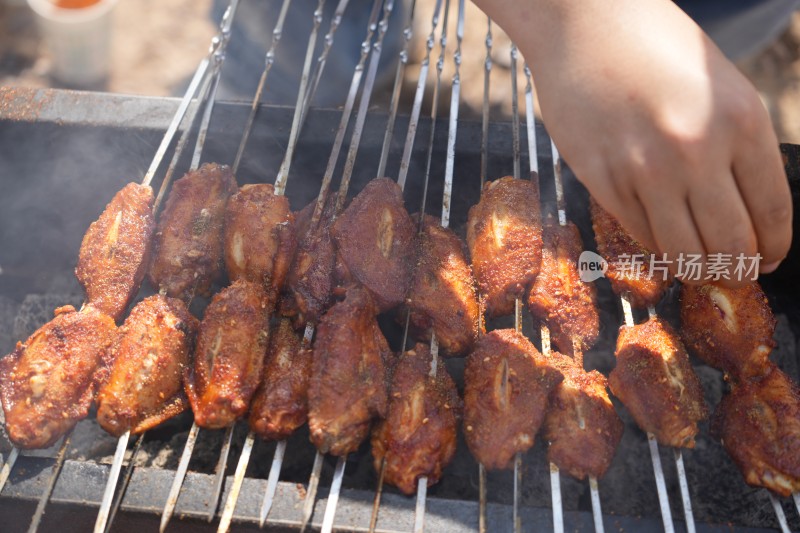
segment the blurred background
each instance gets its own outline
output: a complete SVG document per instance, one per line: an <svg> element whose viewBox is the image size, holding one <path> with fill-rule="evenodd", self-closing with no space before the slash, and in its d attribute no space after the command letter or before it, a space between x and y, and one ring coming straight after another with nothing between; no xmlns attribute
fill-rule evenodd
<svg viewBox="0 0 800 533"><path fill-rule="evenodd" d="M212 17L212 0L119 0L112 13L110 50L111 64L108 80L90 89L139 95L174 96L181 94L189 78L206 52L218 21ZM742 71L755 83L771 113L780 139L784 142L800 143L800 15L796 13L787 31L767 50L739 65ZM26 0L0 0L0 86L58 87L59 83L52 78L52 59L41 38L34 15ZM467 8L462 67L464 117L479 118L483 99L486 17L471 4ZM493 120L507 119L511 112L509 41L499 28L493 27L491 107ZM403 93L408 98L412 96L417 77L415 71L425 54L423 35L429 34L433 0L418 0L414 48L411 57L411 69L406 76L407 89ZM454 47L456 2L452 4L448 48ZM449 51L443 78L447 87L452 76L452 57ZM520 67L520 92L524 87L524 77ZM265 31L265 43L271 31L268 27ZM438 58L438 42L432 57ZM428 83L433 83L435 76L433 70ZM293 36L289 31L283 38L289 40ZM274 1L276 11L280 2Z"/></svg>

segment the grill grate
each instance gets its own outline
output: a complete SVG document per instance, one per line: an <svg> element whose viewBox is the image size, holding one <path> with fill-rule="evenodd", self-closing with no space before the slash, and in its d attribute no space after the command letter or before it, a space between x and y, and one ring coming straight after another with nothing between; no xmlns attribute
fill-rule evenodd
<svg viewBox="0 0 800 533"><path fill-rule="evenodd" d="M485 502L484 490L491 491L483 471L478 477L482 482L481 498L456 501L431 498L426 503L424 493L416 502L386 491L375 497L369 491L344 489L337 513L338 489L330 491L331 497L317 499L293 483L285 481L275 483L277 477L270 476L276 490L273 505L265 507L262 495L269 495L267 480L245 476L252 444L255 457L264 457L257 452L265 445L254 440L249 434L233 479L226 478L227 446L222 447L216 476L188 471L185 478L165 469L141 467L127 470L119 496L122 510L161 512L172 479L176 479L175 510L179 515L213 520L221 497L226 503L223 513L222 530L232 518L252 524L263 523L266 516L270 528L295 528L313 516L312 526L332 527L365 531L373 520L376 531L397 531L420 530L423 523L431 531L474 531L477 527L485 530L504 529L589 529L603 524L610 529L646 530L673 529L666 482L660 483L658 493L661 502L662 520L617 518L599 515L599 502L603 494L601 488L598 498L597 483L590 482L592 508L596 513L562 511L559 473L551 468L552 511L521 505L521 458L516 461L513 479L513 507ZM104 508L99 517L114 516L116 508L111 506L116 481L127 444L126 438L120 442L113 467L85 461L54 461L23 455L17 458L15 449L9 453L0 472L0 508L14 517L9 501L39 501L32 523L35 529L49 500L48 514L57 515L57 507L67 504ZM181 162L183 149L193 137L196 147L192 155L191 168L199 165L207 133L213 134L211 122L215 91L219 78L230 26L239 0L232 0L228 18L224 19L220 32L194 78L186 97L181 103L144 179L149 182L155 175L169 146L182 123L186 123L166 172L159 198L166 192L172 175ZM399 165L398 182L405 186L408 173L425 175L424 185L414 184L406 196L421 197L421 206L425 206L434 148L443 135L436 130L439 93L447 39L446 31L450 2L445 0L442 27L439 31L441 51L436 67L437 71L431 120L420 120L431 56L439 23L442 0L437 0L431 31L426 42L426 55L419 74L410 118L399 122L408 129ZM381 3L376 0L360 62L356 69L346 105L341 117L322 184L322 190L326 190L338 168L338 158L356 99L367 58L369 65L346 160L340 190L343 199L354 171L356 157L363 135L365 141L380 128L369 129L366 123L368 116L374 116L368 109L383 38L386 32L393 4L392 0L387 0L383 7L383 19L377 24ZM316 37L321 21L322 0L313 17L314 22L297 103L291 119L291 130L276 182L284 191L304 120L315 116L308 109L319 82L339 21L338 16L332 20L326 35L324 51L318 58L313 76L309 77ZM451 192L457 147L456 138L460 80L457 70L452 85L449 126L447 132L444 183L441 190L443 226L449 224L451 196L456 193L463 199L476 197L474 188L459 186L455 193ZM262 89L270 90L266 81L281 34L282 21L291 0L283 0L281 15L265 62L265 66L236 155L235 166L241 163L257 111L263 111L258 104ZM408 52L407 46L400 55L387 128L383 133L379 164L364 165L379 169L378 176L383 174L389 160ZM491 51L492 44L491 25L489 20L486 38L487 55L485 65L484 121L480 133L480 158L481 180L485 179L489 173L490 129L488 102L488 79L492 68ZM519 178L522 157L516 82L517 53L513 45L511 50L513 109L511 132L513 174ZM525 90L527 135L531 171L538 168L536 131L532 115L533 90L526 65L525 70L529 83ZM676 462L687 530L694 531L689 491L691 487L686 478L682 457L678 452ZM560 221L566 219L563 187L560 180L560 161L553 145L552 160L556 163L554 184ZM421 150L414 145L418 130L429 135L424 168L411 167ZM459 45L452 58L457 69L461 59L460 45L464 29L464 3L460 0L456 35ZM337 464L334 485L341 486L347 464L371 462L360 455ZM769 499L782 529L788 531L789 527L780 502L770 495ZM242 431L229 431L224 440L238 450ZM508 127L495 125L491 137L508 137ZM276 445L274 457L278 465L284 456L285 443ZM322 472L317 472L316 480L327 474L331 465L318 456ZM412 6L410 21L406 28L406 46L410 42L414 11ZM310 139L310 145L329 146L328 137ZM654 440L649 438L654 465L660 457ZM202 107L204 112L196 135L192 126ZM336 11L341 16L347 5L347 0L341 0ZM477 127L460 147L477 139ZM377 155L378 144L367 142L369 150ZM297 450L291 445L285 455L288 461ZM102 532L106 525L105 520L98 518L96 525ZM163 512L162 529L167 523L171 512ZM56 111L58 103L49 102L45 107ZM4 486L3 474L9 475L10 483ZM373 512L373 502L379 502L378 513ZM708 530L708 526L697 524L697 530ZM228 147L215 152L231 154ZM314 513L299 513L304 506ZM135 452L129 460L130 466L135 463ZM42 121L41 112L31 120ZM465 211L462 207L459 221L463 220ZM110 489L103 495L107 479ZM189 467L190 450L184 466ZM688 470L696 468L689 459ZM473 165L477 154L471 152ZM326 524L318 520L324 514ZM543 332L541 344L547 343ZM334 124L329 114L328 125ZM195 440L190 435L187 445ZM363 183L363 176L359 175L358 182ZM655 474L659 479L660 465ZM72 98L57 94L57 98ZM522 326L518 315L515 321ZM291 443L301 442L296 437ZM461 453L466 453L462 442Z"/></svg>

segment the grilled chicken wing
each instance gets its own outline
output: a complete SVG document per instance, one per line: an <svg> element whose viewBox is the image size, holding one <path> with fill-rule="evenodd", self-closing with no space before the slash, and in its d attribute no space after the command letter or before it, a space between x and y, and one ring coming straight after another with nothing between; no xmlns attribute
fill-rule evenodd
<svg viewBox="0 0 800 533"><path fill-rule="evenodd" d="M469 448L478 461L488 469L504 469L510 466L516 453L528 450L534 443L534 438L544 419L548 396L562 378L558 371L552 368L531 342L521 334L511 329L492 331L479 339L475 349L467 358L465 371L464 412L465 437Z"/></svg>
<svg viewBox="0 0 800 533"><path fill-rule="evenodd" d="M767 369L769 354L776 345L773 336L776 322L766 297L757 281L737 289L727 288L711 284L703 285L684 285L681 290L681 315L683 339L690 351L711 366L724 371L739 379L761 375Z"/></svg>
<svg viewBox="0 0 800 533"><path fill-rule="evenodd" d="M467 229L467 240L471 257L473 270L481 297L485 298L485 312L489 318L513 313L515 299L523 297L526 289L539 272L541 260L542 232L538 184L537 179L521 180L508 176L486 184L482 192L480 202L469 210Z"/></svg>
<svg viewBox="0 0 800 533"><path fill-rule="evenodd" d="M545 438L549 441L548 460L573 477L583 479L587 476L602 477L610 465L623 433L624 426L616 412L608 395L606 378L597 371L587 372L570 357L555 352L550 355L549 360L561 373L564 378L552 394L544 423Z"/></svg>
<svg viewBox="0 0 800 533"><path fill-rule="evenodd" d="M471 349L478 336L479 310L474 281L469 264L466 259L462 242L453 231L442 227L434 218L425 215L423 232L419 236L418 258L408 298L412 331L416 337L429 341L431 329L435 332L440 352L450 356L462 355Z"/></svg>
<svg viewBox="0 0 800 533"><path fill-rule="evenodd" d="M183 391L183 371L188 366L198 322L190 313L182 301L159 295L155 295L145 299L134 307L124 323L119 329L115 340L110 349L114 361L108 381L100 390L97 397L97 420L101 427L114 436L120 436L128 430L135 434L143 432L184 411L189 405Z"/></svg>
<svg viewBox="0 0 800 533"><path fill-rule="evenodd" d="M199 330L193 370L186 375L186 393L190 401L197 425L204 428L216 429L229 426L246 412L252 397L261 380L261 374L268 340L269 316L274 304L262 284L240 280L215 295L207 308Z"/></svg>
<svg viewBox="0 0 800 533"><path fill-rule="evenodd" d="M779 369L770 362L761 377L734 383L731 393L724 396L715 413L711 431L722 440L724 446L741 471L747 483L753 486L764 487L784 497L800 490L800 389Z"/></svg>
<svg viewBox="0 0 800 533"><path fill-rule="evenodd" d="M551 216L547 218L544 228L544 242L541 269L532 286L528 298L528 304L531 314L545 323L550 331L552 340L561 352L572 355L573 351L573 342L577 342L581 350L587 349L593 345L599 335L599 317L596 305L596 291L594 285L581 281L578 269L578 261L583 248L579 232L576 226L569 222L564 226L559 225Z"/></svg>
<svg viewBox="0 0 800 533"><path fill-rule="evenodd" d="M130 183L117 193L97 220L91 224L83 239L75 272L78 280L86 292L88 303L116 320L120 319L140 287L149 263L155 224L152 212L154 198L151 187Z"/></svg>
<svg viewBox="0 0 800 533"><path fill-rule="evenodd" d="M620 329L616 351L616 366L609 376L609 383L612 393L622 401L641 429L654 434L658 442L668 446L693 448L698 430L698 422L704 419L707 414L700 383L689 361L688 355L674 330L665 322L657 318L652 318L646 322L630 327L624 326Z"/></svg>
<svg viewBox="0 0 800 533"><path fill-rule="evenodd" d="M249 423L251 430L266 440L280 440L288 438L293 432L308 420L308 391L311 369L312 353L310 348L302 346L302 342L292 328L289 319L282 319L273 330L266 356L262 382L254 397L250 408Z"/></svg>
<svg viewBox="0 0 800 533"><path fill-rule="evenodd" d="M592 198L591 203L591 214L598 252L608 261L608 269L605 275L609 280L615 293L619 295L627 295L632 306L639 308L655 305L660 301L673 280L672 275L664 272L650 272L650 261L653 253L629 235L614 217L607 212Z"/></svg>
<svg viewBox="0 0 800 533"><path fill-rule="evenodd" d="M336 260L336 253L330 233L330 222L335 206L335 201L327 201L317 224L311 219L317 202L312 202L296 215L296 222L299 245L287 279L286 292L281 308L282 315L292 317L294 326L299 329L309 323L316 324L332 302L332 294L334 283L334 271Z"/></svg>
<svg viewBox="0 0 800 533"><path fill-rule="evenodd" d="M236 181L229 167L215 164L205 164L197 170L190 172L175 182L160 218L155 236L153 258L149 272L150 283L161 293L187 301L197 294L208 294L211 285L222 273L223 243L223 224L226 205L231 195L236 192Z"/></svg>
<svg viewBox="0 0 800 533"><path fill-rule="evenodd" d="M369 290L382 312L402 304L411 282L415 247L415 227L404 206L402 191L395 182L387 178L379 178L371 181L354 199L333 225L331 232L341 258L354 279Z"/></svg>
<svg viewBox="0 0 800 533"><path fill-rule="evenodd" d="M370 425L374 417L384 417L387 409L388 363L390 356L388 345L376 322L377 307L367 290L360 287L352 287L347 293L345 300L334 305L323 317L319 324L313 350L312 370L309 391L309 423L311 440L320 452L340 456L354 452L369 433Z"/></svg>
<svg viewBox="0 0 800 533"><path fill-rule="evenodd" d="M293 258L296 246L296 237L294 231L294 216L290 210L289 201L284 195L274 195L274 187L269 184L251 184L242 186L238 192L232 196L227 205L225 215L224 242L225 266L231 280L245 279L251 281L265 283L276 291L281 291Z"/></svg>
<svg viewBox="0 0 800 533"><path fill-rule="evenodd" d="M415 348L405 353L397 363L393 376L387 417L376 426L371 439L375 468L379 471L385 458L385 481L397 487L406 494L413 494L416 490L419 477L427 477L428 487L440 481L443 469L451 460L457 447L457 427L461 415L462 405L455 385L442 362L438 363L435 377L430 376L432 359L430 348L424 344L417 344Z"/></svg>
<svg viewBox="0 0 800 533"><path fill-rule="evenodd" d="M5 414L6 428L10 441L20 448L29 449L49 447L87 415L97 389L105 375L100 371L111 363L107 349L114 337L116 326L112 318L89 305L77 313L72 305L55 309L55 318L37 330L24 343L18 343L14 351L0 360L0 396Z"/></svg>

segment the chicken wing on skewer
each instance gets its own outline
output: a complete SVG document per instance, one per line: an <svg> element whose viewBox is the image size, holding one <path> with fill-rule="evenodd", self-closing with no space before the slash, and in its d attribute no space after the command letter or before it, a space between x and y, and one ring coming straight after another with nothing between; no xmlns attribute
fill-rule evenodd
<svg viewBox="0 0 800 533"><path fill-rule="evenodd" d="M265 361L262 382L254 397L250 408L249 421L250 428L257 434L267 440L282 440L287 438L308 420L308 391L311 369L312 353L311 349L302 345L302 341L294 331L288 319L283 319L273 329Z"/></svg>
<svg viewBox="0 0 800 533"><path fill-rule="evenodd" d="M741 471L747 483L753 486L766 488L784 497L800 490L800 389L779 369L770 362L760 377L734 383L731 392L723 398L714 415L711 431L721 439L725 448Z"/></svg>
<svg viewBox="0 0 800 533"><path fill-rule="evenodd" d="M149 265L153 234L155 227L152 211L154 198L151 187L130 183L117 193L97 220L91 224L82 241L75 273L87 296L87 302L116 320L120 319L139 288Z"/></svg>
<svg viewBox="0 0 800 533"><path fill-rule="evenodd" d="M208 294L211 284L222 274L223 242L223 225L225 209L230 196L236 192L236 181L229 167L215 164L204 164L198 170L190 172L175 182L164 209L160 216L154 242L153 258L149 272L150 283L161 293L187 301L197 294Z"/></svg>
<svg viewBox="0 0 800 533"><path fill-rule="evenodd" d="M440 351L452 356L461 355L468 352L474 344L479 334L479 308L474 281L469 264L466 259L462 242L453 231L442 227L435 218L425 215L423 231L419 237L417 262L408 298L412 331L416 337L429 341L431 329L435 332Z"/></svg>
<svg viewBox="0 0 800 533"><path fill-rule="evenodd" d="M108 380L97 395L97 420L101 427L111 434L118 437L127 431L141 433L182 412L189 406L183 390L183 372L189 364L198 322L190 313L182 301L159 295L147 298L135 306L117 333L116 339L110 348L113 363Z"/></svg>
<svg viewBox="0 0 800 533"><path fill-rule="evenodd" d="M544 419L548 398L551 392L562 379L560 373L552 367L529 340L520 333L510 329L492 331L479 339L475 349L467 358L464 376L465 385L464 398L464 424L466 440L470 450L477 460L488 469L502 469L509 468L516 453L527 451L534 443L534 438Z"/></svg>
<svg viewBox="0 0 800 533"><path fill-rule="evenodd" d="M103 376L99 371L112 363L107 349L113 340L117 327L111 317L88 305L79 313L71 305L55 309L55 318L37 330L24 343L18 343L14 351L0 360L0 396L5 414L6 429L13 444L23 449L44 448L49 447L87 415Z"/></svg>
<svg viewBox="0 0 800 533"><path fill-rule="evenodd" d="M513 313L515 299L523 297L526 289L539 272L541 260L542 234L538 181L517 179L509 176L485 184L480 201L469 210L467 226L467 238L474 274L480 294L485 300L485 312L488 317L504 316Z"/></svg>
<svg viewBox="0 0 800 533"><path fill-rule="evenodd" d="M312 370L309 391L309 423L311 440L320 452L340 456L354 452L368 435L373 418L385 416L388 402L387 393L390 370L387 366L391 355L388 345L376 322L377 307L368 291L360 287L354 287L348 290L345 300L334 305L322 318L318 326L313 352Z"/></svg>
<svg viewBox="0 0 800 533"><path fill-rule="evenodd" d="M427 477L428 487L440 481L443 469L451 461L457 447L457 426L461 416L462 404L455 385L442 362L437 365L435 378L430 376L432 358L430 348L424 344L417 344L414 349L407 352L398 361L393 374L387 417L375 427L371 439L375 468L380 471L381 463L385 458L385 480L407 494L413 494L416 490L419 477Z"/></svg>
<svg viewBox="0 0 800 533"><path fill-rule="evenodd" d="M593 345L599 335L599 316L596 304L596 291L594 285L581 281L578 269L578 261L583 248L579 231L573 223L562 226L549 216L544 225L544 240L541 269L532 286L528 298L528 304L531 314L544 322L550 330L552 341L562 353L573 355L573 342L577 342L581 349L587 349Z"/></svg>
<svg viewBox="0 0 800 533"><path fill-rule="evenodd" d="M690 351L708 364L729 374L738 379L759 376L767 369L769 354L776 345L773 336L776 322L766 297L756 281L737 289L727 288L711 284L703 285L684 285L681 290L681 307L682 337Z"/></svg>
<svg viewBox="0 0 800 533"><path fill-rule="evenodd" d="M693 448L698 430L698 422L704 419L707 414L700 383L689 361L688 355L674 330L660 318L651 318L647 322L633 326L623 326L620 330L616 350L616 366L609 376L609 383L612 393L619 398L631 414L640 428L655 435L659 443L667 446Z"/></svg>
<svg viewBox="0 0 800 533"><path fill-rule="evenodd" d="M597 371L587 372L569 357L553 352L548 359L561 373L564 379L551 395L544 423L545 438L549 441L548 460L573 477L583 479L587 476L602 477L610 465L623 433L624 426L616 412L608 395L606 378Z"/></svg>
<svg viewBox="0 0 800 533"><path fill-rule="evenodd" d="M317 323L321 317L332 303L332 294L334 283L334 270L336 262L336 253L330 233L330 221L336 203L328 200L317 224L313 223L312 216L317 202L313 202L296 214L296 224L299 243L286 283L286 291L281 308L282 315L292 318L294 326L299 329L310 323Z"/></svg>
<svg viewBox="0 0 800 533"><path fill-rule="evenodd" d="M598 252L608 261L608 269L605 275L609 280L615 293L619 295L627 295L632 306L638 308L656 305L662 298L673 280L672 274L660 272L651 272L650 263L653 252L631 237L613 216L608 213L592 198L591 203L591 214Z"/></svg>
<svg viewBox="0 0 800 533"><path fill-rule="evenodd" d="M214 296L200 325L193 369L186 375L186 393L190 401L197 425L204 428L215 429L229 426L246 413L252 397L261 380L261 374L268 341L269 317L274 304L262 284L239 280Z"/></svg>
<svg viewBox="0 0 800 533"><path fill-rule="evenodd" d="M395 182L387 178L379 178L371 181L353 200L332 226L331 233L341 258L353 278L369 290L381 311L386 311L403 303L410 285L415 251L415 226L404 206L402 191Z"/></svg>
<svg viewBox="0 0 800 533"><path fill-rule="evenodd" d="M224 242L225 264L229 277L233 281L240 279L264 283L278 292L282 289L285 279L294 256L296 245L296 238L294 230L294 215L290 210L289 201L284 195L274 195L274 187L269 184L250 184L242 186L238 192L231 197L227 205L225 215Z"/></svg>

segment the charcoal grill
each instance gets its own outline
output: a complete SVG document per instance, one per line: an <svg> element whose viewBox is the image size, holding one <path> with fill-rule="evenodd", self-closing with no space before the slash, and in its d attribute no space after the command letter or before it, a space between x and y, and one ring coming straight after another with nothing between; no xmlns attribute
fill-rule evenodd
<svg viewBox="0 0 800 533"><path fill-rule="evenodd" d="M71 273L83 233L118 188L141 177L180 104L178 100L52 90L0 89L0 139L4 194L0 200L0 347L5 352L47 318L55 305L81 302L81 291ZM429 211L436 215L443 199L449 129L444 119L414 118L416 104L397 115L388 161L381 161L384 133L392 108L367 112L349 190L358 192L385 163L389 175L402 166L405 135L412 125L418 141L409 149L405 198L411 211L421 204L428 158L428 138L432 139L427 191ZM684 453L697 531L759 531L779 526L767 493L747 487L719 444L713 441L704 426L695 449ZM463 235L467 211L479 198L481 180L519 172L526 162L527 131L515 123L458 121L450 215L450 226ZM101 435L91 417L79 425L48 504L42 528L82 531L92 528L108 477L114 441ZM646 437L617 403L627 429L610 472L599 482L606 531L659 531L663 529ZM148 433L144 446L147 459L134 469L113 530L156 529L192 418L183 415ZM424 525L428 531L476 531L478 522L478 469L463 443L439 485L429 489ZM286 192L295 208L314 200L342 114L341 110L311 108L296 148ZM240 184L275 180L291 142L295 108L259 104L246 151L236 174ZM204 518L223 509L212 498L221 433L203 432L197 447L206 449L190 463L170 530L217 529ZM799 287L795 276L800 250L795 242L785 265L762 281L779 322L774 360L796 380L800 375L796 345L800 329ZM51 452L21 455L0 495L3 531L25 529L56 465ZM281 480L267 525L270 530L297 531L314 453L306 431L299 431L289 442ZM367 531L370 522L376 478L367 446L348 458L335 525L340 530ZM525 456L519 515L524 530L551 530L553 525L546 447L540 442ZM206 139L203 161L231 162L252 109L241 102L216 102ZM274 444L256 442L234 514L234 530L256 529ZM587 366L607 373L613 366L613 346L623 312L608 285L600 281L601 340L585 355ZM486 518L489 532L513 530L513 473L488 473ZM594 530L588 484L560 477L565 530ZM414 501L386 487L381 502L376 531L411 531L414 525ZM586 193L566 168L563 176L568 218L578 225L588 249L593 241ZM556 213L550 146L542 125L536 124L543 211ZM661 458L677 530L683 530L683 509L671 450L662 449ZM800 197L800 147L782 146L796 208ZM716 404L722 393L721 374L703 365L696 365L710 404ZM325 460L312 525L320 526L335 461ZM247 428L237 427L233 433L231 458L238 457ZM400 349L401 334L391 319L385 325L394 349ZM674 316L675 297L673 293L658 307L659 314ZM792 530L800 529L800 520L788 501L783 503ZM464 364L458 360L447 360L447 367L458 380ZM235 459L228 466L223 503L232 484ZM526 316L522 328L538 345L538 335ZM176 161L178 169L188 167L189 153ZM0 449L6 459L11 446L2 439ZM344 163L341 157L334 174L340 177ZM204 302L197 301L194 310L200 313Z"/></svg>

